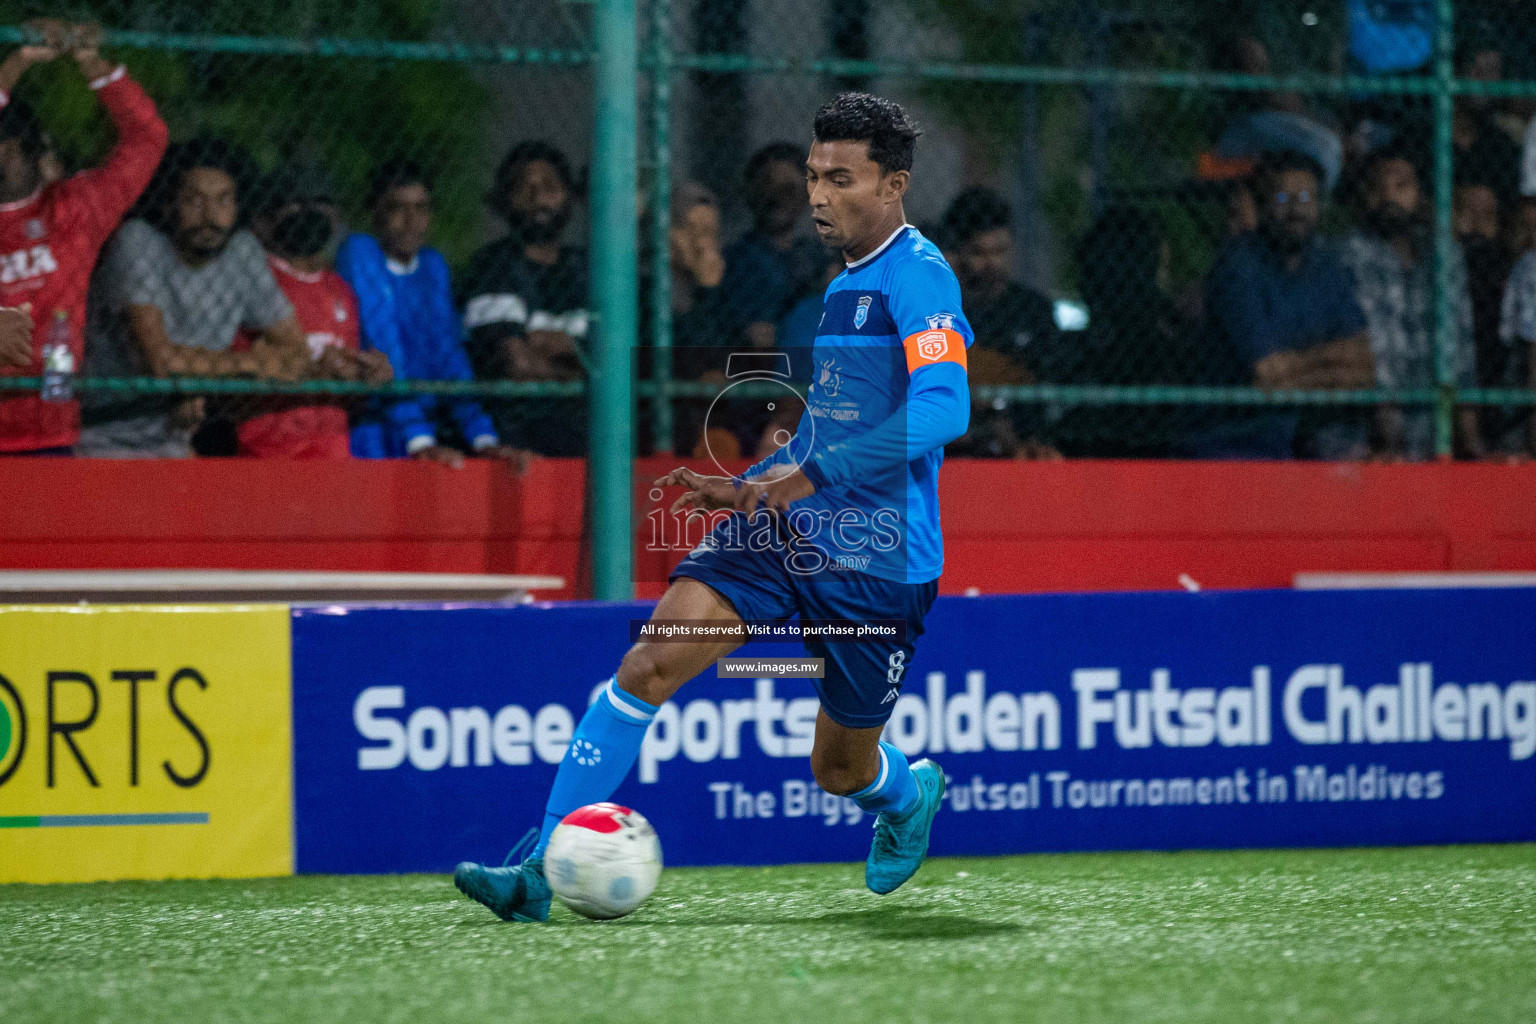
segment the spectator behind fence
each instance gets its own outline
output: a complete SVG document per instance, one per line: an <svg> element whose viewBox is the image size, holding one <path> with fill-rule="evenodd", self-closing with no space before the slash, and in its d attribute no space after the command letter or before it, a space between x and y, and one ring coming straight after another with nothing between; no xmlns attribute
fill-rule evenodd
<svg viewBox="0 0 1536 1024"><path fill-rule="evenodd" d="M1500 385L1536 390L1536 240L1529 227L1519 226L1506 236L1521 250L1504 292L1501 320L1501 337L1509 352L1506 373ZM1499 451L1503 454L1536 456L1536 415L1531 414L1529 406L1508 411L1500 422L1507 432L1500 438ZM1519 212L1536 220L1536 197L1523 197Z"/></svg>
<svg viewBox="0 0 1536 1024"><path fill-rule="evenodd" d="M1088 327L1079 341L1069 380L1075 383L1132 386L1217 383L1209 377L1214 353L1193 351L1201 336L1198 328L1169 295L1171 250L1162 219L1151 210L1120 206L1106 209L1077 246L1075 254L1082 297L1088 311ZM1079 407L1069 413L1061 429L1074 437L1067 454L1112 458L1166 457L1175 441L1190 428L1192 410L1165 406Z"/></svg>
<svg viewBox="0 0 1536 1024"><path fill-rule="evenodd" d="M749 158L744 175L744 199L752 217L752 228L725 251L726 271L722 286L724 307L731 318L732 335L725 344L773 347L776 339L776 323L821 274L826 264L825 249L818 240L797 233L807 210L804 162L807 148L790 142L775 142L760 149Z"/></svg>
<svg viewBox="0 0 1536 1024"><path fill-rule="evenodd" d="M1350 276L1340 259L1316 236L1321 208L1321 172L1310 157L1290 152L1265 155L1255 174L1255 193L1260 205L1260 230L1232 241L1221 253L1208 278L1206 307L1216 329L1213 350L1229 346L1251 385L1266 389L1369 388L1375 371L1364 316L1355 297ZM1301 435L1299 414L1289 411L1232 416L1228 424L1192 438L1187 450L1196 457L1285 459L1297 455L1320 458L1357 458L1365 453L1350 432L1323 428Z"/></svg>
<svg viewBox="0 0 1536 1024"><path fill-rule="evenodd" d="M294 163L278 170L263 180L251 227L267 253L267 261L281 290L291 303L307 341L310 358L332 378L379 384L390 380L393 372L383 352L361 349L358 307L354 293L344 280L330 268L328 250L341 220L330 178L315 167ZM286 399L237 425L240 454L257 457L312 458L349 458L350 438L347 405L342 399ZM256 340L246 331L236 341L236 350L247 348Z"/></svg>
<svg viewBox="0 0 1536 1024"><path fill-rule="evenodd" d="M336 268L357 295L364 345L385 355L397 378L409 380L470 380L474 378L463 344L446 261L440 252L426 245L433 218L431 182L421 168L411 162L391 161L378 168L372 177L368 198L375 235L351 233L337 252ZM458 449L439 441L439 413L446 411L466 447L479 456L525 464L527 453L502 444L495 428L478 403L469 398L439 399L429 395L377 401L353 429L352 450L359 457L414 457L460 467L463 456Z"/></svg>
<svg viewBox="0 0 1536 1024"><path fill-rule="evenodd" d="M1389 146L1372 154L1362 169L1360 227L1343 240L1341 256L1354 277L1357 299L1365 315L1374 359L1376 385L1389 389L1436 387L1436 349L1433 308L1435 289L1431 234L1416 168L1403 150ZM1378 451L1390 458L1426 459L1434 456L1435 414L1433 408L1389 405L1377 409ZM1476 385L1471 311L1465 265L1459 245L1452 250L1449 273L1456 380L1463 387ZM1458 440L1468 455L1479 456L1482 451L1475 408L1463 408L1458 415Z"/></svg>
<svg viewBox="0 0 1536 1024"><path fill-rule="evenodd" d="M475 253L464 281L464 317L470 355L480 377L528 381L576 381L585 376L583 351L589 333L587 252L560 242L576 206L577 184L566 155L547 143L532 141L513 146L497 170L487 201L508 224L508 234ZM584 400L565 398L502 401L493 406L497 425L507 442L549 456L579 456L585 453L587 429Z"/></svg>
<svg viewBox="0 0 1536 1024"><path fill-rule="evenodd" d="M1281 91L1260 93L1244 91L1226 94L1227 104L1234 112L1214 148L1215 155L1224 159L1256 159L1266 152L1292 150L1309 155L1322 168L1324 190L1331 193L1341 173L1343 147L1339 134L1308 111L1300 93ZM1268 76L1273 72L1269 53L1263 42L1249 35L1224 35L1218 40L1214 63L1218 70L1257 76Z"/></svg>
<svg viewBox="0 0 1536 1024"><path fill-rule="evenodd" d="M1508 345L1501 330L1502 304L1517 253L1510 244L1514 219L1511 203L1503 202L1491 185L1470 173L1458 174L1454 187L1453 225L1466 262L1477 380L1482 387L1523 388L1528 378L1525 347ZM1516 454L1525 449L1524 408L1483 407L1478 414L1484 448L1493 453Z"/></svg>
<svg viewBox="0 0 1536 1024"><path fill-rule="evenodd" d="M138 207L139 216L124 224L112 241L92 282L87 329L86 368L93 376L235 377L295 380L310 373L308 353L292 307L277 286L258 241L243 226L255 169L245 152L218 139L202 138L170 147ZM93 392L83 403L84 426L76 453L92 457L186 457L192 454L191 437L206 415L205 400ZM260 335L247 352L232 349L241 327Z"/></svg>
<svg viewBox="0 0 1536 1024"><path fill-rule="evenodd" d="M1522 158L1520 143L1497 122L1498 101L1488 96L1462 95L1455 98L1452 126L1453 164L1459 175L1474 175L1491 185L1502 200L1512 198L1519 190ZM1504 53L1491 38L1464 45L1456 57L1456 72L1459 79L1490 83L1502 81L1504 72Z"/></svg>
<svg viewBox="0 0 1536 1024"><path fill-rule="evenodd" d="M1051 300L1013 279L1014 251L1011 207L999 193L981 185L962 190L945 211L939 230L959 281L967 317L976 337L968 355L971 385L1019 385L1036 383L1042 378L1041 363L1052 359L1060 347ZM1040 441L1043 422L1038 406L1003 403L973 402L970 430L950 447L954 453L986 457L1056 458L1060 454Z"/></svg>
<svg viewBox="0 0 1536 1024"><path fill-rule="evenodd" d="M14 50L0 66L0 271L0 304L30 310L30 325L21 323L27 313L6 314L15 342L0 362L0 373L38 376L46 369L74 369L83 362L87 296L90 277L101 248L148 183L166 147L167 131L148 95L123 72L97 53L98 28L46 20L28 24L43 42ZM42 163L49 149L40 123L26 102L11 95L25 70L68 53L85 75L116 128L117 142L101 166L65 179L48 180ZM66 452L79 438L79 405L73 400L44 401L39 395L0 400L0 453ZM14 328L29 327L24 335ZM49 349L63 343L63 351Z"/></svg>
<svg viewBox="0 0 1536 1024"><path fill-rule="evenodd" d="M714 193L700 183L686 182L675 187L671 194L669 235L670 301L672 332L671 374L674 380L725 383L726 342L720 284L725 271L720 235L720 213ZM681 399L674 401L674 449L703 458L711 448L723 457L740 457L741 441L724 426L706 447L703 436L705 414L711 403L706 399ZM648 332L651 325L647 307L641 330ZM649 297L649 286L642 291L642 303ZM643 275L648 269L648 261L642 264Z"/></svg>

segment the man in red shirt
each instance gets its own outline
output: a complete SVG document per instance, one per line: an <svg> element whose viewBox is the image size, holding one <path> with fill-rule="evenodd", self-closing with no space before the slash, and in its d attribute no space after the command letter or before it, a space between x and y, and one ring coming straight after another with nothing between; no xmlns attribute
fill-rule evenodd
<svg viewBox="0 0 1536 1024"><path fill-rule="evenodd" d="M393 372L383 352L361 349L357 301L350 286L329 267L328 250L340 220L332 186L317 168L293 164L276 171L264 181L251 227L264 248L277 284L294 307L295 317L306 336L311 356L324 377L382 383L392 379ZM301 405L293 401L244 421L237 427L241 454L259 457L316 458L346 458L350 456L348 413L342 401L318 402L306 399ZM234 348L249 346L251 339L242 333Z"/></svg>
<svg viewBox="0 0 1536 1024"><path fill-rule="evenodd" d="M166 147L168 132L149 97L124 71L104 60L97 51L99 28L44 19L27 23L42 43L20 47L0 64L0 305L29 311L32 322L30 354L23 363L19 351L0 361L0 376L40 376L43 371L44 347L58 342L67 345L66 367L78 368L83 356L83 331L88 283L100 249L149 181ZM65 53L75 59L117 129L117 143L101 166L47 185L38 165L47 147L42 128L28 105L10 95L23 73L33 65L50 61ZM44 401L37 394L0 400L0 453L55 451L73 446L79 435L79 409L76 401Z"/></svg>

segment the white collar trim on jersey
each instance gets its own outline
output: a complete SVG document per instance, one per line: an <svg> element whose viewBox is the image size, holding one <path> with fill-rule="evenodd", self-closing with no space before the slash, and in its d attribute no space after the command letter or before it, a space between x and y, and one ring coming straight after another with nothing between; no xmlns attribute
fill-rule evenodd
<svg viewBox="0 0 1536 1024"><path fill-rule="evenodd" d="M415 273L419 265L419 254L413 256L409 263L403 263L392 257L386 257L386 265L389 271L397 276L408 276Z"/></svg>
<svg viewBox="0 0 1536 1024"><path fill-rule="evenodd" d="M895 241L897 237L910 228L911 224L904 223L876 249L859 260L846 263L847 268L851 270L863 265L875 259L889 247Z"/></svg>
<svg viewBox="0 0 1536 1024"><path fill-rule="evenodd" d="M0 204L0 212L13 212L24 208L30 204L34 203L40 196L41 188L25 198L7 203Z"/></svg>

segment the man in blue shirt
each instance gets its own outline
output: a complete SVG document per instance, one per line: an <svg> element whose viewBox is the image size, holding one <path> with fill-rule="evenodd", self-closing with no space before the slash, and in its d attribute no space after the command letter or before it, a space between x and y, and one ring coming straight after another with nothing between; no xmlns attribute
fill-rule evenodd
<svg viewBox="0 0 1536 1024"><path fill-rule="evenodd" d="M927 851L931 824L944 795L944 772L926 759L910 766L900 750L879 737L896 701L927 612L935 597L943 557L936 484L945 444L965 433L970 412L966 351L974 336L961 310L959 283L936 247L906 222L903 204L919 129L900 105L872 95L849 92L818 111L805 172L813 220L824 244L841 251L847 267L827 289L826 311L815 339L813 381L797 431L787 444L739 477L707 477L679 468L655 484L687 488L672 508L714 513L719 525L676 568L651 620L686 620L718 630L718 639L636 644L578 725L552 788L538 845L519 866L496 868L464 863L455 871L455 885L505 920L547 920L550 896L542 858L551 833L565 815L587 804L608 799L631 770L650 721L676 690L742 644L747 620L860 623L883 620L901 627L894 639L831 643L806 638L806 651L824 662L810 766L820 786L877 816L865 885L878 894L890 893L917 872Z"/></svg>
<svg viewBox="0 0 1536 1024"><path fill-rule="evenodd" d="M1316 236L1321 204L1321 172L1308 156L1291 152L1267 155L1255 173L1260 212L1260 228L1235 240L1224 250L1207 278L1207 306L1215 328L1223 335L1250 377L1244 382L1266 390L1371 388L1374 383L1374 362L1352 276L1339 257ZM1215 458L1287 459L1297 454L1300 415L1292 410L1236 418L1228 427L1207 433L1191 442L1192 455ZM1347 413L1308 418L1312 426L1299 436L1301 456L1323 458L1362 457L1357 416Z"/></svg>
<svg viewBox="0 0 1536 1024"><path fill-rule="evenodd" d="M441 253L425 245L432 223L431 187L422 169L404 161L383 164L374 176L369 195L375 235L353 233L342 243L336 258L336 270L353 287L358 299L363 345L386 354L398 380L469 380L473 378L454 304L447 265ZM471 398L441 400L426 395L377 403L352 432L353 455L360 457L411 457L460 466L464 456L455 448L439 443L436 418L441 408L449 414L466 444L477 455L525 464L527 453L502 445L491 420Z"/></svg>

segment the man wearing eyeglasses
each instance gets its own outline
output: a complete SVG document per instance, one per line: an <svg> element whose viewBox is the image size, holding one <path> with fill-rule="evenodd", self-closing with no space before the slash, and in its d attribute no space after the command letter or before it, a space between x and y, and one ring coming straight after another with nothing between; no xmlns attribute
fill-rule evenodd
<svg viewBox="0 0 1536 1024"><path fill-rule="evenodd" d="M1255 193L1259 201L1259 229L1234 240L1221 254L1207 281L1208 308L1213 322L1244 369L1244 382L1266 390L1317 389L1362 389L1374 386L1374 362L1352 277L1336 253L1318 237L1321 171L1310 157L1297 153L1266 154L1255 171ZM1350 459L1366 456L1366 438L1355 412L1303 416L1295 409L1249 414L1199 438L1191 453L1201 457L1275 459L1293 458Z"/></svg>

